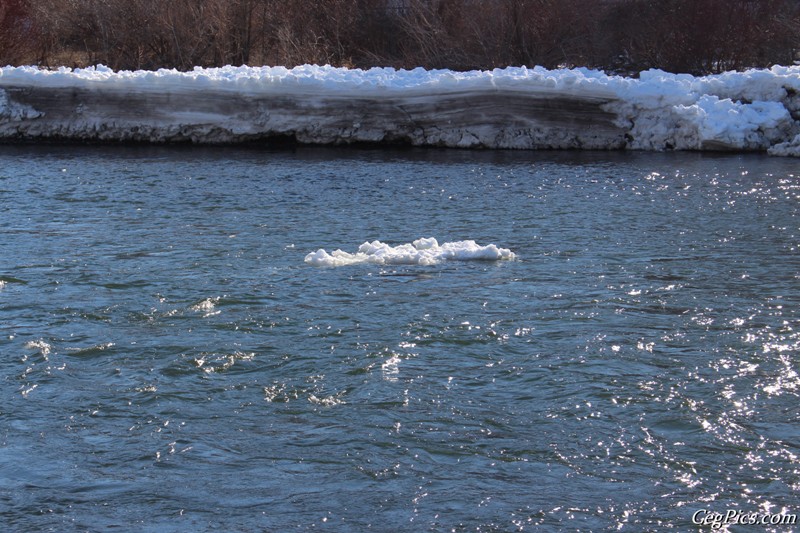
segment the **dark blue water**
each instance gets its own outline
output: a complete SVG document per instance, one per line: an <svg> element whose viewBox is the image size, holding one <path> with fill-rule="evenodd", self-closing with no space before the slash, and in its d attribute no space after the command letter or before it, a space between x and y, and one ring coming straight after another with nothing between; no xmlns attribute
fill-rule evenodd
<svg viewBox="0 0 800 533"><path fill-rule="evenodd" d="M747 155L543 153L322 149L271 152L236 149L53 147L0 147L0 522L11 531L305 531L460 531L689 529L694 511L796 512L800 482L800 171L796 160ZM513 262L447 262L433 266L312 268L303 260L317 248L354 250L367 239L402 244L422 237L495 243L518 254Z"/></svg>

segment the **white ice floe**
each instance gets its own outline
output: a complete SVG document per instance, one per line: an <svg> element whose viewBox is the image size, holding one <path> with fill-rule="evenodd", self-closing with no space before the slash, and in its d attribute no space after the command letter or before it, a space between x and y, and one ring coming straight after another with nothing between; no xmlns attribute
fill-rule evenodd
<svg viewBox="0 0 800 533"><path fill-rule="evenodd" d="M289 69L282 67L223 67L180 72L173 70L116 72L106 67L47 70L30 67L0 67L0 138L25 139L52 138L94 140L173 142L235 142L287 135L308 143L404 142L416 145L498 148L589 148L659 150L767 150L776 155L798 155L796 137L800 132L800 66L779 66L700 77L649 70L632 79L583 68L554 70L520 67L468 72L440 70L377 68L366 70L304 65Z"/></svg>
<svg viewBox="0 0 800 533"><path fill-rule="evenodd" d="M410 244L402 244L394 247L376 240L362 244L356 253L350 253L340 250L336 250L329 254L324 248L308 254L305 258L305 262L314 266L325 266L334 267L366 263L382 265L434 265L446 260L482 260L493 261L514 259L515 255L511 250L497 247L493 244L482 246L471 240L442 243L441 246L435 238L421 238Z"/></svg>

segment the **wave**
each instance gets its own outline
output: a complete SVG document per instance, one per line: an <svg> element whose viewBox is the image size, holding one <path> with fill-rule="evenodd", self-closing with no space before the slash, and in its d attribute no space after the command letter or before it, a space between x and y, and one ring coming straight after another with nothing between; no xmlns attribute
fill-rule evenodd
<svg viewBox="0 0 800 533"><path fill-rule="evenodd" d="M494 261L515 259L516 255L511 250L491 244L483 246L479 245L473 240L447 242L440 245L436 238L421 238L409 243L393 246L377 240L363 243L354 254L337 249L329 254L324 248L308 254L305 258L305 262L313 266L321 266L334 267L359 264L398 265L434 265L447 260L458 260L462 261L475 260Z"/></svg>

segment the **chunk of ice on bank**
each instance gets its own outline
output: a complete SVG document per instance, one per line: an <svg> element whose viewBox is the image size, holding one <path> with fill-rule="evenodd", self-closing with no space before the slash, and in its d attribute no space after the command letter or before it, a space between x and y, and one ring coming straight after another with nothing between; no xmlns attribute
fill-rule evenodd
<svg viewBox="0 0 800 533"><path fill-rule="evenodd" d="M687 123L693 123L698 131L699 141L718 141L734 147L746 147L751 149L758 146L765 133L770 132L791 121L791 115L780 102L754 102L748 104L706 95L698 99L695 104L688 106L675 106L675 111L685 119ZM702 148L699 143L695 148Z"/></svg>
<svg viewBox="0 0 800 533"><path fill-rule="evenodd" d="M775 145L767 150L770 155L781 156L787 156L800 157L800 134L798 134L790 141L789 141Z"/></svg>
<svg viewBox="0 0 800 533"><path fill-rule="evenodd" d="M336 250L329 254L324 248L308 254L305 258L305 262L314 266L329 266L333 267L366 263L384 265L434 265L446 260L485 260L490 261L515 259L515 255L511 250L499 247L494 244L482 246L471 240L448 242L440 245L435 238L422 238L409 243L393 246L377 240L363 243L355 253L350 253L340 250Z"/></svg>

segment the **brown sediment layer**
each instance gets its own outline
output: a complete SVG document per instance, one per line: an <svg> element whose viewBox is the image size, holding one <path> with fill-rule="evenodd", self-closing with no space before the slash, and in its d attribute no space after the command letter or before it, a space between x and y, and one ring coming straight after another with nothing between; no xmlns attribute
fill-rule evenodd
<svg viewBox="0 0 800 533"><path fill-rule="evenodd" d="M371 143L404 143L421 146L534 149L617 149L626 147L626 129L619 125L616 114L606 109L611 99L534 91L472 90L439 94L432 92L357 96L334 94L245 94L227 91L199 90L172 92L134 92L118 88L60 88L28 86L3 87L6 101L6 116L0 116L0 139L157 142L230 143L249 142L277 137L292 137L302 143L328 144Z"/></svg>

